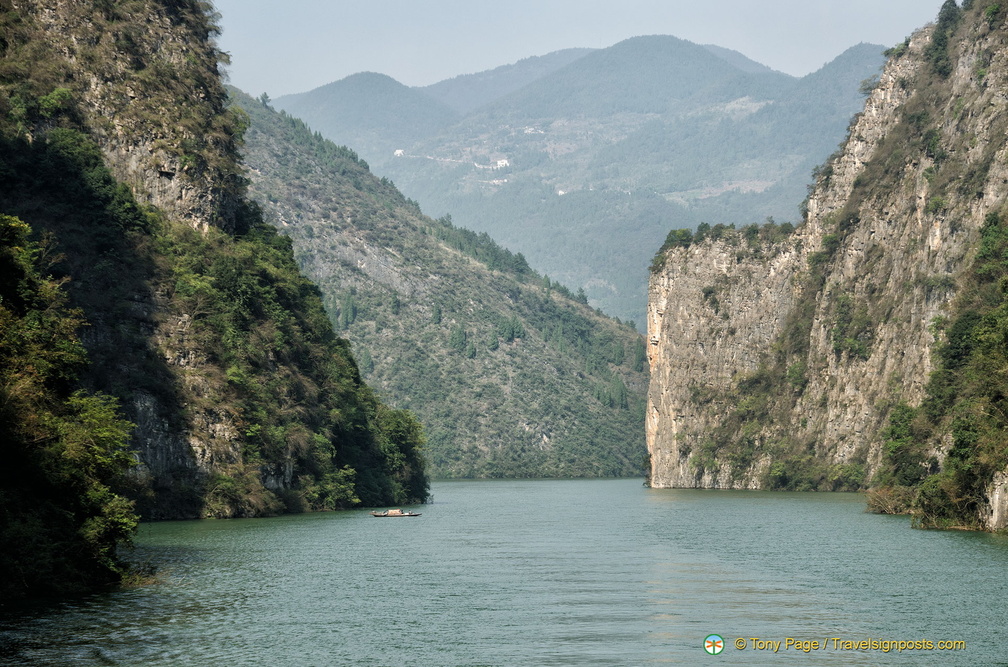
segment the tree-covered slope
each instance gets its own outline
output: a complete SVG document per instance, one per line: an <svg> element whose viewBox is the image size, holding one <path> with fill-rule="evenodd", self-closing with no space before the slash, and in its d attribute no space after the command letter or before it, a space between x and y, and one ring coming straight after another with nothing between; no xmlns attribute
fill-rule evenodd
<svg viewBox="0 0 1008 667"><path fill-rule="evenodd" d="M112 583L124 570L116 555L117 542L129 539L138 522L131 503L122 493L127 485L125 474L134 462L127 449L132 424L122 419L116 400L107 395L79 389L80 372L86 367L87 355L76 334L83 322L79 311L68 308L62 282L45 274L46 249L31 241L29 225L14 217L0 214L0 457L0 575L0 598L6 602L33 593L80 591L91 585Z"/></svg>
<svg viewBox="0 0 1008 667"><path fill-rule="evenodd" d="M244 149L252 180L250 190L282 233L291 237L300 266L321 288L331 318L352 344L364 375L390 402L412 409L426 426L435 476L609 476L641 473L643 450L643 340L633 329L599 315L565 289L531 270L523 256L508 252L489 238L425 216L387 180L375 178L353 152L325 140L302 122L235 91L233 100L252 117Z"/></svg>
<svg viewBox="0 0 1008 667"><path fill-rule="evenodd" d="M237 149L246 116L227 108L217 68L221 55L208 40L215 30L209 3L150 0L92 5L19 1L0 5L0 214L2 218L0 329L3 469L0 485L0 577L11 596L63 591L114 581L120 571L115 545L135 527L138 511L155 518L254 516L285 511L418 502L428 497L423 429L409 412L388 407L362 380L348 343L333 332L317 288L300 274L289 241L262 221L257 207L245 199Z"/></svg>

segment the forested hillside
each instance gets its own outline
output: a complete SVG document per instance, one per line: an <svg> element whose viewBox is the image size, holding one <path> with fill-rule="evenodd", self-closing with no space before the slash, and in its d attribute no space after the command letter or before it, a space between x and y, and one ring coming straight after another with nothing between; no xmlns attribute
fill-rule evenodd
<svg viewBox="0 0 1008 667"><path fill-rule="evenodd" d="M209 40L216 32L210 4L196 0L82 4L20 0L0 4L0 301L0 441L4 454L0 491L0 599L80 589L117 580L123 571L115 548L131 535L139 512L149 517L252 516L282 512L424 501L427 496L423 430L410 413L383 404L361 378L347 342L333 333L317 289L299 273L289 241L263 222L256 206L245 199L237 148L248 117L227 108L217 66L223 57Z"/></svg>
<svg viewBox="0 0 1008 667"><path fill-rule="evenodd" d="M575 294L530 269L523 256L504 249L487 236L456 227L448 217L436 220L425 216L387 180L376 178L354 152L325 140L302 122L234 90L233 101L252 118L244 150L252 181L250 189L270 219L292 242L300 265L320 287L332 321L351 342L365 378L393 403L413 410L426 426L433 474L440 476L610 476L640 474L643 470L643 393L646 388L643 339L630 327L602 316L588 307L583 294Z"/></svg>

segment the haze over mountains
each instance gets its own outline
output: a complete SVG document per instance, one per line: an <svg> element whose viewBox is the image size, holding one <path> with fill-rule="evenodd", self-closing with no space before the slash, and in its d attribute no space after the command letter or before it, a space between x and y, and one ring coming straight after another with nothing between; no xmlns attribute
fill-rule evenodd
<svg viewBox="0 0 1008 667"><path fill-rule="evenodd" d="M274 103L338 144L349 145L431 216L451 215L455 224L487 233L507 247L526 256L533 268L574 289L584 288L592 304L613 315L643 323L648 263L669 229L706 222L742 225L764 221L767 216L796 223L812 169L833 152L862 103L861 83L876 74L883 61L882 46L859 44L816 72L800 78L776 72L729 49L695 44L666 35L633 38L602 50L570 49L417 89L405 86L384 75L361 73L305 93L278 98Z"/></svg>

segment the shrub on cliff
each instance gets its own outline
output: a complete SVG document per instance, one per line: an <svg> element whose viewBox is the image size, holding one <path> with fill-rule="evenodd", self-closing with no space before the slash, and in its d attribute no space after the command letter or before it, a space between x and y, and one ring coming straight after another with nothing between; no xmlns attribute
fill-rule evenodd
<svg viewBox="0 0 1008 667"><path fill-rule="evenodd" d="M652 273L659 271L664 265L667 258L667 251L676 247L688 248L693 242L693 231L689 229L673 229L667 236L665 241L653 259L650 269Z"/></svg>
<svg viewBox="0 0 1008 667"><path fill-rule="evenodd" d="M953 67L951 58L949 54L949 41L960 20L962 12L955 0L946 0L940 9L936 26L932 36L931 42L926 49L925 54L935 73L944 78L950 75Z"/></svg>

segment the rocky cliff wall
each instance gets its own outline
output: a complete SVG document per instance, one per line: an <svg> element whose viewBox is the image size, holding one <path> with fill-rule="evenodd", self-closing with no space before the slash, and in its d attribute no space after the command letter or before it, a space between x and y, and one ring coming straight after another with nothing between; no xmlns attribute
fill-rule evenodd
<svg viewBox="0 0 1008 667"><path fill-rule="evenodd" d="M648 320L648 357L652 374L645 425L651 461L651 485L658 487L758 487L758 474L767 461L756 461L741 475L730 466L698 468L689 454L700 449L706 435L727 417L730 407L721 396L728 394L742 377L757 370L770 344L783 328L783 317L793 303L795 295L793 281L800 251L793 247L759 249L773 256L753 253L734 242L718 240L699 243L669 251L664 269L654 274L649 285Z"/></svg>
<svg viewBox="0 0 1008 667"><path fill-rule="evenodd" d="M896 403L919 404L930 375L942 318L947 317L975 253L984 216L1004 204L1008 178L1003 117L1008 87L1004 31L988 14L961 25L951 53L951 74L945 79L934 74L929 50L936 27L924 28L895 51L837 155L818 172L803 224L789 237L769 244L753 233L730 234L671 247L658 257L649 287L648 328L651 381L646 427L654 487L761 487L793 483L796 466L812 464L851 487L866 486L882 460L883 430ZM984 522L991 528L1004 525L1003 475L991 486ZM931 442L931 452L940 463L951 444L947 436Z"/></svg>
<svg viewBox="0 0 1008 667"><path fill-rule="evenodd" d="M152 204L173 217L203 229L213 226L229 229L233 224L240 188L235 126L226 112L226 92L220 82L218 64L227 60L211 39L217 31L209 3L192 0L173 2L80 3L74 0L10 0L13 8L28 17L34 28L35 47L55 54L66 74L61 83L72 92L94 137L99 141L116 178L130 185L138 200Z"/></svg>
<svg viewBox="0 0 1008 667"><path fill-rule="evenodd" d="M41 95L58 102L56 112L24 112L20 132L33 141L59 123L82 129L100 146L106 165L117 180L128 185L137 202L152 205L171 221L206 233L212 228L233 231L244 187L238 153L243 118L226 107L227 96L220 79L219 64L227 58L215 48L212 6L199 0L84 3L69 0L13 0L0 6L10 32L4 39L5 97L16 102ZM195 313L184 311L175 297L169 269L151 260L149 242L139 240L139 246L98 261L85 260L80 248L57 248L67 256L74 279L69 288L75 294L99 288L113 264L117 282L133 289L112 311L85 308L89 324L81 337L93 358L117 357L113 367L98 369L88 382L119 396L127 418L136 424L132 442L141 464L135 471L142 484L152 487L157 498L144 511L153 518L192 516L199 512L198 489L207 477L242 459L237 415L216 405L228 391L218 360L209 358L205 345L189 334ZM38 225L55 231L57 242L68 232L54 221ZM8 83L9 72L20 71L21 82ZM290 486L290 476L282 477L279 486Z"/></svg>

